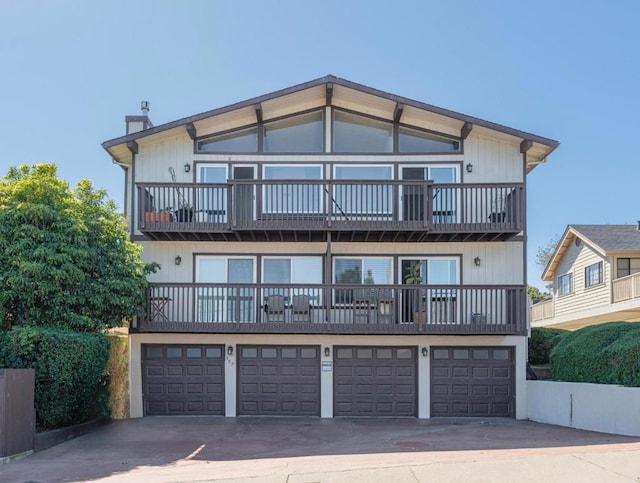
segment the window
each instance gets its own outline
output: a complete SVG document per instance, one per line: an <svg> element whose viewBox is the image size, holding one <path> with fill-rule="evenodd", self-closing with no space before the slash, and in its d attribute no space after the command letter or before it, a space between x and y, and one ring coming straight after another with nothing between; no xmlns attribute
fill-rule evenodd
<svg viewBox="0 0 640 483"><path fill-rule="evenodd" d="M334 111L333 124L333 151L341 153L352 153L356 152L373 153L388 153L393 151L393 128L391 123L339 111Z"/></svg>
<svg viewBox="0 0 640 483"><path fill-rule="evenodd" d="M393 194L392 185L383 181L394 179L392 166L383 165L373 166L346 166L335 166L335 180L354 180L365 181L365 184L336 184L333 199L334 206L333 210L336 215L342 215L350 220L372 220L387 219L392 215L393 203Z"/></svg>
<svg viewBox="0 0 640 483"><path fill-rule="evenodd" d="M267 183L263 189L264 208L265 213L286 213L290 214L309 213L319 213L322 205L322 195L321 184L299 183ZM304 166L300 165L268 165L264 167L263 179L268 180L320 180L322 176L322 167L317 165Z"/></svg>
<svg viewBox="0 0 640 483"><path fill-rule="evenodd" d="M203 188L198 188L197 194L196 215L196 221L201 221L215 223L225 223L227 220L227 201L228 195L226 183L228 178L226 165L210 165L200 165L198 173L198 179L199 183L219 184L219 186L214 186Z"/></svg>
<svg viewBox="0 0 640 483"><path fill-rule="evenodd" d="M640 272L640 258L617 258L617 272L616 277L619 278L631 275Z"/></svg>
<svg viewBox="0 0 640 483"><path fill-rule="evenodd" d="M603 266L602 262L598 262L589 266L585 268L585 286L586 288L594 286L603 283Z"/></svg>
<svg viewBox="0 0 640 483"><path fill-rule="evenodd" d="M224 153L249 152L257 152L257 127L245 130L233 132L212 137L198 142L197 147L199 152L220 152Z"/></svg>
<svg viewBox="0 0 640 483"><path fill-rule="evenodd" d="M336 257L334 260L334 284L357 285L370 285L393 284L393 259L390 257ZM369 290L349 288L350 289L343 289L335 290L334 301L338 304L343 304L350 303L356 298L368 298L372 301L375 297L375 292Z"/></svg>
<svg viewBox="0 0 640 483"><path fill-rule="evenodd" d="M291 117L277 121L265 123L264 127L263 142L263 149L265 153L317 153L323 151L323 120L322 111Z"/></svg>
<svg viewBox="0 0 640 483"><path fill-rule="evenodd" d="M558 296L562 296L567 295L573 293L573 278L571 273L558 277L557 290Z"/></svg>
<svg viewBox="0 0 640 483"><path fill-rule="evenodd" d="M254 320L255 304L255 289L248 287L227 287L226 283L247 284L255 283L255 260L250 257L233 257L199 256L196 262L196 281L205 285L197 288L197 322L250 322Z"/></svg>
<svg viewBox="0 0 640 483"><path fill-rule="evenodd" d="M280 284L284 285L297 284L322 284L322 257L264 257L262 267L262 282L270 284ZM264 297L275 294L284 295L287 303L293 301L290 295L307 295L311 304L317 305L320 301L321 292L320 288L306 288L300 287L291 289L286 287L280 288L275 287L273 288L264 289Z"/></svg>
<svg viewBox="0 0 640 483"><path fill-rule="evenodd" d="M458 152L460 149L460 142L457 140L414 129L403 127L399 127L399 151L405 153L420 153L443 152Z"/></svg>

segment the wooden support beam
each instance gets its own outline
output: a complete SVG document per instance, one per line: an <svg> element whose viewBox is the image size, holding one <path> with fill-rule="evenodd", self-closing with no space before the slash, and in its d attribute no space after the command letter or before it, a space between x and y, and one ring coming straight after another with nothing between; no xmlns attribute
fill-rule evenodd
<svg viewBox="0 0 640 483"><path fill-rule="evenodd" d="M256 118L258 123L262 123L263 119L263 113L261 103L258 103L254 105L256 114Z"/></svg>
<svg viewBox="0 0 640 483"><path fill-rule="evenodd" d="M127 142L127 147L132 154L137 155L139 151L139 148L137 142L134 140Z"/></svg>
<svg viewBox="0 0 640 483"><path fill-rule="evenodd" d="M195 140L197 136L197 131L195 126L192 122L185 125L187 133L192 140Z"/></svg>
<svg viewBox="0 0 640 483"><path fill-rule="evenodd" d="M461 129L461 138L464 140L468 137L472 130L474 126L473 124L469 122L465 122Z"/></svg>
<svg viewBox="0 0 640 483"><path fill-rule="evenodd" d="M520 147L520 153L524 153L528 152L531 148L533 144L533 141L526 139L525 139L521 142Z"/></svg>
<svg viewBox="0 0 640 483"><path fill-rule="evenodd" d="M393 122L397 124L400 120L403 113L404 108L404 104L400 103L396 103L395 109L394 112L394 117Z"/></svg>
<svg viewBox="0 0 640 483"><path fill-rule="evenodd" d="M326 106L331 106L332 102L333 90L333 83L327 83L326 86Z"/></svg>

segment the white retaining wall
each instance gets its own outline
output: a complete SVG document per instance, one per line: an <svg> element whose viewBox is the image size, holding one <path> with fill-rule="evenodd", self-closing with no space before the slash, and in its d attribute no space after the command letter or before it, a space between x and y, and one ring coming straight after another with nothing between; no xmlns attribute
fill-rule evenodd
<svg viewBox="0 0 640 483"><path fill-rule="evenodd" d="M528 418L533 421L575 428L622 435L640 436L640 388L632 388L610 385L549 381L527 381L527 406Z"/></svg>

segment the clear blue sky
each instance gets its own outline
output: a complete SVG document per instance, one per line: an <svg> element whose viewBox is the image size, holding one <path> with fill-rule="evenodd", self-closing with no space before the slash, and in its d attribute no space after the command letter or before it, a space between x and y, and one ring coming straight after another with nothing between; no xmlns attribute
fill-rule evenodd
<svg viewBox="0 0 640 483"><path fill-rule="evenodd" d="M538 166L529 177L529 282L542 288L534 252L571 223L633 223L640 218L640 149L637 115L640 111L640 2L634 0L598 1L583 0L497 1L387 1L365 0L286 1L44 0L0 0L0 174L17 163L56 162L60 176L72 183L87 177L121 204L123 197L123 174L99 144L124 133L124 115L139 114L139 101L150 100L152 122L160 124L331 74L373 87L561 141L546 165Z"/></svg>

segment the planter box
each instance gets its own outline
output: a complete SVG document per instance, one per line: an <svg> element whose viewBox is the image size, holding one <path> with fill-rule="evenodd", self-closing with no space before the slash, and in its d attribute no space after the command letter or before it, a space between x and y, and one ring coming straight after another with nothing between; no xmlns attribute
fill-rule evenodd
<svg viewBox="0 0 640 483"><path fill-rule="evenodd" d="M531 381L527 382L527 412L529 420L568 427L621 435L640 436L640 388L623 387L614 385L579 383L554 381Z"/></svg>
<svg viewBox="0 0 640 483"><path fill-rule="evenodd" d="M426 311L421 311L423 312L414 312L413 315L413 322L416 324L426 324L427 320L427 315Z"/></svg>
<svg viewBox="0 0 640 483"><path fill-rule="evenodd" d="M172 217L171 213L165 212L144 212L144 221L147 223L151 223L168 222L172 221Z"/></svg>

